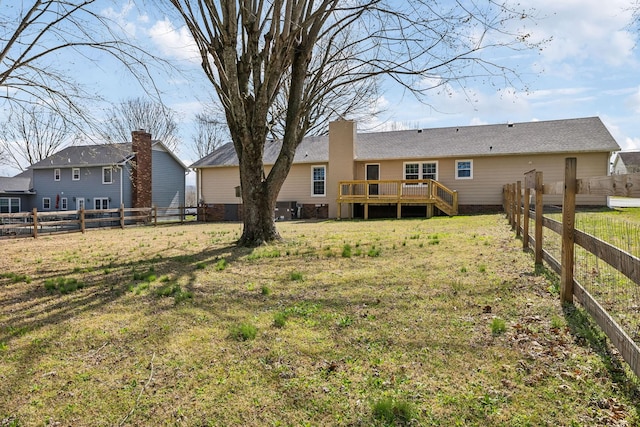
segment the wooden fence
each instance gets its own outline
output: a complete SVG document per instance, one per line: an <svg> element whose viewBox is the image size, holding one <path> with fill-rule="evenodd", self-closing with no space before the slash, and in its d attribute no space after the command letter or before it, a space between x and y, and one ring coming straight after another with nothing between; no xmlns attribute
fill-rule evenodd
<svg viewBox="0 0 640 427"><path fill-rule="evenodd" d="M640 174L620 175L580 179L576 178L577 163L576 158L567 158L565 162L565 175L564 182L543 184L543 172L533 170L525 174L524 181L504 185L504 208L511 225L518 236L522 236L523 250L534 249L535 264L542 264L543 260L560 276L560 296L562 302L571 303L578 301L593 318L606 334L636 375L640 377L640 349L634 341L593 296L574 277L574 252L576 244L608 264L631 280L636 286L640 286L640 262L639 258L584 232L575 229L576 194L632 197L640 197ZM543 194L563 195L562 214L562 223L543 216ZM557 260L543 247L543 225L561 236L561 259ZM535 218L534 237L529 235L529 225L531 217ZM535 194L535 208L533 213L530 209L531 191Z"/></svg>
<svg viewBox="0 0 640 427"><path fill-rule="evenodd" d="M122 228L135 225L157 225L159 221L163 223L174 222L182 223L196 220L196 207L177 207L125 208L121 206L121 208L100 210L56 211L39 211L35 208L30 212L10 213L0 214L0 238L23 237L32 237L36 238L41 234L49 234L79 232L84 233L87 229L100 228Z"/></svg>

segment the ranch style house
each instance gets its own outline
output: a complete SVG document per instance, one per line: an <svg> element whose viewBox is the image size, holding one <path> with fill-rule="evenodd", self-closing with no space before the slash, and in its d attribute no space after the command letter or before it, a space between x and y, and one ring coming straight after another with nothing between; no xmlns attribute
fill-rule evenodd
<svg viewBox="0 0 640 427"><path fill-rule="evenodd" d="M308 218L381 217L430 216L436 214L455 214L502 209L504 184L523 180L525 173L532 170L543 171L545 182L561 181L564 176L564 158L577 157L578 177L608 176L611 155L621 148L598 117L559 120L365 133L357 133L355 121L343 120L330 122L328 135L305 137L297 150L292 168L279 194L275 215L276 219ZM190 166L196 171L197 197L205 213L205 220L217 221L226 220L236 221L243 218L238 159L232 143L227 143ZM265 174L269 172L279 152L280 141L267 141L264 154ZM606 205L606 196L577 196L579 205ZM561 203L561 196L545 196L545 204Z"/></svg>

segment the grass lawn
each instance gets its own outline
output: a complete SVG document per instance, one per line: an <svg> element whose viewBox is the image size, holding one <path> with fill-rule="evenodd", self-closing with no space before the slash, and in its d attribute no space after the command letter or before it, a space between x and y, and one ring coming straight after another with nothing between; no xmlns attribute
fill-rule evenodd
<svg viewBox="0 0 640 427"><path fill-rule="evenodd" d="M241 231L240 224L195 224L110 230L0 242L0 426L62 425L67 426L138 425L233 426L392 426L396 425L489 426L623 426L640 424L639 383L581 309L560 306L555 278L544 269L535 270L531 255L523 252L502 214L463 217L402 220L279 223L284 242L251 250L233 246Z"/></svg>

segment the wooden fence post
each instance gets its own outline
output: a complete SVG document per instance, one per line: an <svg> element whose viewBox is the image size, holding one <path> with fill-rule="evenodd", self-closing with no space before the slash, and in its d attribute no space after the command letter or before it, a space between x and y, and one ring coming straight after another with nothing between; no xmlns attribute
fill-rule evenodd
<svg viewBox="0 0 640 427"><path fill-rule="evenodd" d="M561 302L573 303L573 286L575 235L574 227L575 225L575 214L576 192L577 183L576 178L577 163L576 158L565 158L565 165L564 191L563 202L563 218L562 237L561 260Z"/></svg>
<svg viewBox="0 0 640 427"><path fill-rule="evenodd" d="M122 202L119 209L120 221L120 225L121 229L124 229L125 227L124 207L124 205Z"/></svg>
<svg viewBox="0 0 640 427"><path fill-rule="evenodd" d="M85 233L86 224L85 221L85 212L84 208L81 208L79 212L80 218L80 228L82 233Z"/></svg>
<svg viewBox="0 0 640 427"><path fill-rule="evenodd" d="M524 214L523 221L523 250L527 250L529 246L529 226L530 204L530 188L526 187L524 191L524 203L523 216Z"/></svg>
<svg viewBox="0 0 640 427"><path fill-rule="evenodd" d="M543 172L536 172L535 175L535 238L535 265L542 265L543 259L542 261L543 244L542 246L543 230Z"/></svg>
<svg viewBox="0 0 640 427"><path fill-rule="evenodd" d="M519 237L521 236L521 206L522 198L521 200L522 194L521 196L522 188L522 183L519 179L516 184L516 195L515 202L516 210L516 236Z"/></svg>
<svg viewBox="0 0 640 427"><path fill-rule="evenodd" d="M37 208L33 208L32 212L33 220L33 237L36 238L38 237L38 233L37 231L38 225L38 221Z"/></svg>

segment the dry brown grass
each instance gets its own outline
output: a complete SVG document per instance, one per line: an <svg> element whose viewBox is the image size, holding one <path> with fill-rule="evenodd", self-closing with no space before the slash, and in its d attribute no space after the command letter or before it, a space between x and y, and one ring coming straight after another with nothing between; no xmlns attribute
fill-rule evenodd
<svg viewBox="0 0 640 427"><path fill-rule="evenodd" d="M579 309L561 308L547 273L537 270L500 215L360 222L283 223L278 225L285 242L252 250L234 247L242 227L237 224L211 224L107 230L23 240L4 241L0 273L0 425L169 425L414 425L631 425L638 422L637 382ZM240 325L256 328L256 337L238 340ZM63 293L55 283L73 284L80 288ZM383 416L388 405L391 419Z"/></svg>

